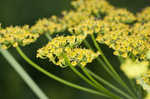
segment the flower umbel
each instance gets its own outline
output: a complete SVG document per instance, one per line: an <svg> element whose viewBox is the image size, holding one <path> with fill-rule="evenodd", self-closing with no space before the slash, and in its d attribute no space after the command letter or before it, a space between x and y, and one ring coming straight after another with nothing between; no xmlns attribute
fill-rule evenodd
<svg viewBox="0 0 150 99"><path fill-rule="evenodd" d="M37 33L32 33L30 30L29 26L27 25L21 27L17 26L13 27L11 26L4 29L1 29L0 32L0 40L1 48L6 49L10 47L11 46L15 47L19 45L20 45L24 46L29 44L35 41L39 36L39 34Z"/></svg>
<svg viewBox="0 0 150 99"><path fill-rule="evenodd" d="M79 36L68 36L64 37L64 36L57 37L55 38L44 47L38 50L37 58L38 57L43 58L47 58L55 64L61 66L61 67L66 66L65 60L64 59L63 54L67 54L66 55L68 58L70 62L73 66L75 66L79 64L82 64L80 65L84 66L88 63L93 62L91 61L99 55L98 53L94 53L94 52L88 49L77 48L80 44L85 38L85 36L81 36L81 35Z"/></svg>

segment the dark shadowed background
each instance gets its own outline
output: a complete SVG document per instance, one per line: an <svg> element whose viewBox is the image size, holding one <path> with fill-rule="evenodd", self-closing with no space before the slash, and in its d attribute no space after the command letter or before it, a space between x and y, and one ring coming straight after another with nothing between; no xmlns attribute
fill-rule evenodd
<svg viewBox="0 0 150 99"><path fill-rule="evenodd" d="M27 24L32 25L39 19L45 17L49 17L54 14L59 16L62 10L66 10L70 8L70 1L72 0L0 0L0 22L1 22L3 27L4 27L12 25L22 25ZM14 48L10 48L9 50L17 60L21 63L23 67L31 76L40 87L50 98L51 99L105 99L98 96L77 90L69 87L65 85L61 84L54 80L47 77L34 69L23 60L16 52ZM38 99L33 93L30 89L23 81L20 77L1 55L0 56L0 99ZM37 42L28 46L24 48L22 48L25 53L33 60L44 68L53 73L67 80L71 81L75 83L89 87L87 84L86 84L78 77L68 68L62 69L53 65L53 64L48 62L48 60L43 60L37 59L35 58L36 52L37 49L41 47L47 43L47 41L44 37L40 37ZM108 0L110 3L117 7L126 8L134 13L147 6L150 5L150 1L148 0ZM89 64L88 67L92 69L92 70L105 78L113 83L114 83L112 80L104 70L98 65L100 64ZM122 73L119 70L119 65L118 61L116 57L112 56L112 50L107 47L102 45L104 52L108 54L107 55L112 63L115 67L114 68L118 70L118 72Z"/></svg>

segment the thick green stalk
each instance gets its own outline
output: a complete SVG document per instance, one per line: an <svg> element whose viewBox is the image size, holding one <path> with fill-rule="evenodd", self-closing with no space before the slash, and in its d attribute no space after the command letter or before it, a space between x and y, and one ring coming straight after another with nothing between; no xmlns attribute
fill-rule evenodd
<svg viewBox="0 0 150 99"><path fill-rule="evenodd" d="M100 83L95 80L89 73L85 67L81 67L82 70L89 79L94 82L97 87L99 88L103 87ZM116 98L121 99L118 95ZM115 96L112 92L111 95ZM110 92L110 91L109 90L109 92Z"/></svg>
<svg viewBox="0 0 150 99"><path fill-rule="evenodd" d="M96 40L93 34L92 33L91 37L93 41L95 46L100 53L105 62L109 68L113 73L113 76L116 77L117 81L120 82L120 83L123 87L127 89L128 92L132 95L136 97L134 94L128 87L120 77L116 71L115 71L113 67L109 62L105 56L101 49L96 41Z"/></svg>
<svg viewBox="0 0 150 99"><path fill-rule="evenodd" d="M11 65L13 69L14 67L14 69L20 76L24 81L36 95L38 97L40 98L38 99L49 99L44 93L32 79L23 68L15 59L7 50L0 50L1 53L4 57L10 64L10 67Z"/></svg>
<svg viewBox="0 0 150 99"><path fill-rule="evenodd" d="M102 86L97 87L97 85L96 85L88 79L82 74L74 67L72 65L66 55L64 53L63 57L64 56L65 61L72 70L74 72L80 77L84 80L89 84L98 89L98 90L103 92L107 94L113 98L114 99L119 99L118 96L116 96L110 92Z"/></svg>
<svg viewBox="0 0 150 99"><path fill-rule="evenodd" d="M133 98L118 88L110 83L99 76L94 73L90 70L86 68L84 69L91 74L91 75L104 84L111 88L115 91L121 94L129 99L133 99Z"/></svg>
<svg viewBox="0 0 150 99"><path fill-rule="evenodd" d="M86 88L76 84L70 82L56 76L50 73L42 68L27 57L22 50L18 47L16 49L22 58L26 61L34 68L47 76L59 82L64 84L73 88L75 88L79 90L80 90L94 94L102 96L109 97L107 95L102 93L89 88Z"/></svg>

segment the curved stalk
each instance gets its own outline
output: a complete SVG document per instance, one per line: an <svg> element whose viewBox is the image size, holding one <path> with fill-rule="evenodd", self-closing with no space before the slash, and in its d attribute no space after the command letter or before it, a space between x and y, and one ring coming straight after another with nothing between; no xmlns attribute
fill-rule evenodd
<svg viewBox="0 0 150 99"><path fill-rule="evenodd" d="M74 67L72 65L65 54L63 55L65 60L65 61L72 70L73 71L80 77L88 83L99 90L100 91L101 91L109 95L110 97L111 95L111 99L113 97L115 99L121 99L117 97L119 96L116 96L103 87L102 85L97 87L97 85L96 85L88 79L83 75Z"/></svg>
<svg viewBox="0 0 150 99"><path fill-rule="evenodd" d="M85 68L81 67L82 70L89 79L95 83L98 87L98 88L101 87L99 88L103 87L100 83L95 80L89 73L85 67L83 67ZM120 97L119 99L121 99ZM119 96L118 95L118 97L119 97Z"/></svg>
<svg viewBox="0 0 150 99"><path fill-rule="evenodd" d="M102 93L89 88L86 88L76 84L70 82L58 77L53 74L50 73L42 68L27 57L22 50L18 47L16 47L17 52L18 52L23 59L27 62L34 68L45 75L59 82L64 84L73 88L75 88L79 90L80 90L94 94L106 97L109 97L107 95Z"/></svg>
<svg viewBox="0 0 150 99"><path fill-rule="evenodd" d="M38 98L39 96L39 99L49 99L44 93L32 79L28 74L23 68L15 59L7 50L0 50L1 53L4 57L10 64L10 67L11 65L13 69L14 67L14 69L20 76L24 81L30 88L33 92L34 93L35 93Z"/></svg>
<svg viewBox="0 0 150 99"><path fill-rule="evenodd" d="M101 67L102 65L104 69L112 76L113 76L113 73L112 72L106 65L100 58L101 57L97 57L96 59L101 65ZM84 41L85 45L90 49L92 49L93 51L93 49L90 45L85 39ZM115 77L112 78L116 79ZM119 80L117 80L117 81L118 81Z"/></svg>
<svg viewBox="0 0 150 99"><path fill-rule="evenodd" d="M88 73L85 69L85 67L81 67L81 69L88 78L92 81L98 86L102 87L102 85L101 85Z"/></svg>
<svg viewBox="0 0 150 99"><path fill-rule="evenodd" d="M115 86L110 83L99 76L94 73L90 70L86 68L84 69L91 74L91 75L104 84L111 88L115 91L121 94L129 99L132 99L132 97L127 94Z"/></svg>
<svg viewBox="0 0 150 99"><path fill-rule="evenodd" d="M101 55L108 67L111 71L112 71L114 78L115 76L118 81L118 83L119 81L121 85L125 88L126 88L129 93L135 97L137 97L133 94L135 93L132 93L132 92L128 87L123 81L118 74L114 69L112 65L111 65L102 51L95 39L94 35L92 33L91 37L97 50L99 51Z"/></svg>

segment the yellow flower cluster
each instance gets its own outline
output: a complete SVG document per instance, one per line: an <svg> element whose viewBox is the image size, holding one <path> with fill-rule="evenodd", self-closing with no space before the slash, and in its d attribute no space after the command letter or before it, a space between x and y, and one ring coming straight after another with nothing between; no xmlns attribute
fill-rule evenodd
<svg viewBox="0 0 150 99"><path fill-rule="evenodd" d="M114 9L114 7L104 0L74 0L76 1L72 1L72 5L74 6L75 10L72 10L68 12L66 11L63 12L63 16L64 16L62 19L62 25L63 23L66 27L67 25L67 30L71 32L73 32L71 31L75 29L73 28L79 28L82 24L83 26L82 22L83 23L85 24L83 25L88 25L88 23L87 21L86 20L94 19L95 17L102 18L102 17L110 12L110 10ZM89 31L89 32L93 32L91 31L93 30ZM84 23L86 21L87 23ZM91 20L92 24L94 21L92 22Z"/></svg>
<svg viewBox="0 0 150 99"><path fill-rule="evenodd" d="M115 8L111 5L105 0L76 0L72 2L72 4L76 9L78 12L82 12L85 11L87 13L92 14L90 15L100 16L110 13L110 11L114 9Z"/></svg>
<svg viewBox="0 0 150 99"><path fill-rule="evenodd" d="M105 35L99 34L97 37L97 41L101 43L104 43L115 50L114 54L117 55L125 57L125 58L134 56L136 58L144 60L147 60L146 55L147 52L150 48L150 43L149 45L150 39L149 40L150 34L149 35L150 30L150 22L143 24L142 23L138 23L134 24L132 28L128 28L130 27L127 25L126 26L122 24L116 26L117 28L120 27L124 26L124 28L120 28L116 31L109 32L104 34Z"/></svg>
<svg viewBox="0 0 150 99"><path fill-rule="evenodd" d="M103 35L106 33L111 34L110 32L117 34L121 33L119 32L123 33L124 30L128 30L127 31L129 30L129 26L121 23L111 22L110 22L103 20L97 20L93 18L90 18L86 20L81 22L80 24L75 26L76 27L69 28L69 30L71 33L80 34L87 34L85 35L89 34L93 34L94 33L99 35L98 38L98 39L102 37L99 37Z"/></svg>
<svg viewBox="0 0 150 99"><path fill-rule="evenodd" d="M141 62L137 60L135 61L130 60L132 59L127 59L121 66L122 71L130 78L133 79L133 78L136 79L137 84L141 85L145 91L146 90L149 94L150 92L150 75L149 66L149 62L147 61L143 61Z"/></svg>
<svg viewBox="0 0 150 99"><path fill-rule="evenodd" d="M115 50L114 54L117 55L122 55L123 57L127 57L127 51L131 49L132 48L127 48L130 47L129 44L130 38L129 40L128 36L130 32L129 26L124 24L119 23L115 24L117 23L108 23L109 27L109 29L108 27L109 31L102 33L98 34L97 38L96 39L99 43L103 43L109 46L109 47L114 49Z"/></svg>
<svg viewBox="0 0 150 99"><path fill-rule="evenodd" d="M101 29L101 31L106 29L102 29L105 24L105 22L100 20L96 20L92 18L90 19L86 19L88 20L83 21L78 25L74 27L70 28L69 29L70 32L74 34L74 33L77 34L87 34L85 35L89 34L98 33L100 32Z"/></svg>
<svg viewBox="0 0 150 99"><path fill-rule="evenodd" d="M4 29L1 28L0 31L0 44L2 49L6 49L10 47L11 46L15 47L19 45L20 45L24 46L33 42L39 37L39 34L35 33L32 33L32 32L29 27L30 26L26 25L21 27L17 26L13 27L13 26L8 27Z"/></svg>
<svg viewBox="0 0 150 99"><path fill-rule="evenodd" d="M89 19L89 17L93 17L91 15L85 12L79 12L71 10L72 11L66 12L68 11L63 11L62 13L64 17L61 19L62 24L66 26L68 30L70 27L73 27L77 25L81 22L85 20Z"/></svg>
<svg viewBox="0 0 150 99"><path fill-rule="evenodd" d="M147 8L143 9L143 11L137 14L137 20L142 23L149 22L150 22L150 13L149 15L150 11L150 7L145 7Z"/></svg>
<svg viewBox="0 0 150 99"><path fill-rule="evenodd" d="M52 18L47 19L45 18L38 21L37 22L36 24L31 27L32 32L41 34L46 33L53 34L54 33L63 32L66 28L66 26L62 24L61 20L57 17L55 16L50 17Z"/></svg>
<svg viewBox="0 0 150 99"><path fill-rule="evenodd" d="M88 19L93 18L94 18L95 14L97 16L103 16L101 15L108 13L111 9L115 8L114 7L104 0L74 0L76 1L72 1L72 5L73 5L75 9L73 10L68 11L64 11L62 12L62 16L63 17L59 18L55 16L52 16L52 17L48 19L44 18L45 19L39 20L34 26L33 25L31 29L35 32L37 32L41 34L47 32L51 34L66 31L64 30L69 30L69 31L73 28L80 24L82 22Z"/></svg>
<svg viewBox="0 0 150 99"><path fill-rule="evenodd" d="M86 37L81 35L79 36L69 36L63 37L65 36L60 36L55 38L44 47L38 50L38 52L37 57L42 58L47 58L55 64L60 66L62 67L68 65L65 62L63 55L64 53L67 56L70 62L73 66L75 66L79 64L82 64L80 65L84 66L88 63L93 61L92 60L98 56L99 54L87 49L77 48L84 39Z"/></svg>
<svg viewBox="0 0 150 99"><path fill-rule="evenodd" d="M112 10L110 14L109 12L109 15L104 18L104 20L111 22L123 23L128 24L132 23L137 20L136 19L136 18L133 13L132 13L125 9L114 9L116 10Z"/></svg>

